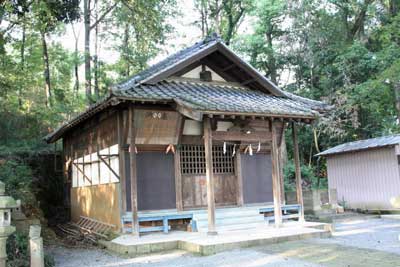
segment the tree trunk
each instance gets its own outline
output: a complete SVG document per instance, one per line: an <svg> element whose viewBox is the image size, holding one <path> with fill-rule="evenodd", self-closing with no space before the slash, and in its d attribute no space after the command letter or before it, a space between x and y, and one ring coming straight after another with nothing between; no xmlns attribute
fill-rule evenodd
<svg viewBox="0 0 400 267"><path fill-rule="evenodd" d="M215 33L219 35L221 35L220 22L220 9L219 0L216 0L215 3L215 14L214 18L215 28Z"/></svg>
<svg viewBox="0 0 400 267"><path fill-rule="evenodd" d="M90 43L90 20L91 22L90 15L90 0L84 0L84 20L85 42L84 54L85 68L85 88L87 101L90 103L92 101L91 78L91 70Z"/></svg>
<svg viewBox="0 0 400 267"><path fill-rule="evenodd" d="M22 107L22 91L24 86L24 82L22 81L25 81L24 76L25 57L25 47L26 37L26 33L25 16L23 19L22 32L22 36L20 52L21 62L21 74L22 72L21 78L22 82L20 84L18 91L18 104L20 110Z"/></svg>
<svg viewBox="0 0 400 267"><path fill-rule="evenodd" d="M273 43L272 32L272 26L269 26L270 30L266 33L267 45L270 52L268 54L268 65L270 77L271 81L275 84L277 84L278 76L277 70L276 61L274 54L273 46L272 41Z"/></svg>
<svg viewBox="0 0 400 267"><path fill-rule="evenodd" d="M75 54L74 52L75 60L74 67L75 83L74 85L75 97L77 97L79 92L79 71L78 54L78 43L76 39L75 46Z"/></svg>
<svg viewBox="0 0 400 267"><path fill-rule="evenodd" d="M357 15L355 19L354 23L350 30L349 30L347 35L348 41L348 42L352 42L358 34L359 37L363 37L360 35L362 35L364 27L366 15L367 15L368 8L371 3L375 1L373 0L365 0L364 4L362 6L360 11Z"/></svg>
<svg viewBox="0 0 400 267"><path fill-rule="evenodd" d="M398 13L400 9L400 0L391 0L389 4L389 9L391 16L391 17L395 17Z"/></svg>
<svg viewBox="0 0 400 267"><path fill-rule="evenodd" d="M129 32L129 25L128 21L125 25L124 35L123 46L123 57L125 62L124 66L125 70L124 71L124 75L125 77L129 77L130 73L130 65L128 53L129 53L129 48L128 50L129 44L130 35Z"/></svg>
<svg viewBox="0 0 400 267"><path fill-rule="evenodd" d="M44 72L43 70L45 85L45 92L46 98L45 102L47 108L48 107L52 106L52 96L51 87L50 76L49 61L47 45L46 38L46 34L43 32L41 32L42 46L42 54L44 66Z"/></svg>
<svg viewBox="0 0 400 267"><path fill-rule="evenodd" d="M400 122L400 81L398 81L394 83L393 86L395 98L395 103L397 114L397 119L399 124Z"/></svg>
<svg viewBox="0 0 400 267"><path fill-rule="evenodd" d="M96 101L98 99L99 99L100 92L99 91L98 72L99 71L98 68L98 35L99 31L98 24L96 24L95 29L95 46L94 65L94 92ZM95 0L95 21L99 20L98 19L98 0Z"/></svg>
<svg viewBox="0 0 400 267"><path fill-rule="evenodd" d="M74 37L75 43L74 42L75 47L74 54L74 74L75 78L74 89L74 97L77 97L79 92L79 54L78 47L79 33L78 35L75 31L74 25L72 23L72 29Z"/></svg>

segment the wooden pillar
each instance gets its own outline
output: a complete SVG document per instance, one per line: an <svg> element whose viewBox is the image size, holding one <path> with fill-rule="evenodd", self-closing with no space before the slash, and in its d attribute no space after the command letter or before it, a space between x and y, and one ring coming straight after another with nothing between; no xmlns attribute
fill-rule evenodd
<svg viewBox="0 0 400 267"><path fill-rule="evenodd" d="M243 206L244 202L243 193L243 181L241 165L241 155L240 150L239 148L238 151L236 153L236 159L235 172L237 179L237 205L242 206ZM238 147L240 148L240 146Z"/></svg>
<svg viewBox="0 0 400 267"><path fill-rule="evenodd" d="M278 150L278 154L279 160L278 159L279 171L280 188L280 192L281 200L282 205L286 205L285 200L284 181L284 174L283 170L284 166L283 167L282 151L281 146ZM282 133L282 138L284 138L283 134Z"/></svg>
<svg viewBox="0 0 400 267"><path fill-rule="evenodd" d="M120 181L119 179L120 189L120 200L121 216L127 211L126 204L126 183L125 162L125 158L124 147L126 143L126 140L124 140L123 135L123 130L124 126L123 121L123 112L119 111L117 116L117 132L118 138L119 168L119 173Z"/></svg>
<svg viewBox="0 0 400 267"><path fill-rule="evenodd" d="M178 133L177 140L177 147L176 152L174 156L175 172L175 182L176 202L176 207L177 211L181 211L183 210L182 181L181 162L180 151L180 147L183 130L185 121L182 115L179 114L177 125L177 130L176 132Z"/></svg>
<svg viewBox="0 0 400 267"><path fill-rule="evenodd" d="M296 126L294 122L292 122L292 127L293 147L294 155L295 173L296 183L297 201L301 208L300 219L301 222L305 221L304 220L304 207L302 189L302 183L301 172L299 154L298 144L297 135L297 130Z"/></svg>
<svg viewBox="0 0 400 267"><path fill-rule="evenodd" d="M212 152L212 138L211 125L210 118L206 117L203 122L204 138L205 155L206 171L207 196L208 218L208 235L217 235L215 224L215 208L214 185L213 165Z"/></svg>
<svg viewBox="0 0 400 267"><path fill-rule="evenodd" d="M272 163L272 178L273 194L274 208L275 226L279 228L282 224L282 213L281 206L282 202L281 197L280 176L279 171L279 143L276 125L272 122L271 128L272 132L272 145L271 149Z"/></svg>
<svg viewBox="0 0 400 267"><path fill-rule="evenodd" d="M135 140L136 135L134 123L134 108L131 106L129 109L128 119L129 131L129 140L130 168L131 190L131 199L132 221L132 234L139 236L138 208L137 201L137 168L136 163Z"/></svg>
<svg viewBox="0 0 400 267"><path fill-rule="evenodd" d="M182 211L183 209L182 190L182 178L180 164L180 150L181 149L177 148L174 157L174 161L175 167L174 165L175 173L175 181L176 201L176 207L177 211Z"/></svg>
<svg viewBox="0 0 400 267"><path fill-rule="evenodd" d="M285 137L286 123L284 122L282 122L282 131L279 140L279 150L278 154L279 158L279 169L281 194L281 201L282 205L285 205L286 203L285 197L284 180L284 170L283 172L285 160L284 158L286 155L286 146ZM283 153L284 151L285 153L285 154Z"/></svg>

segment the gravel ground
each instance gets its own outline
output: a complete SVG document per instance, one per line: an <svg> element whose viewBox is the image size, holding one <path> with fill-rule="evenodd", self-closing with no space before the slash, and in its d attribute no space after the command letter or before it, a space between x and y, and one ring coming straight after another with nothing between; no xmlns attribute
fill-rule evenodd
<svg viewBox="0 0 400 267"><path fill-rule="evenodd" d="M400 254L400 242L399 238L400 232L400 220L384 219L372 218L374 219L359 219L336 223L335 226L336 231L333 235L334 238L314 240L317 242L323 243L338 244L338 245L377 250L396 254Z"/></svg>
<svg viewBox="0 0 400 267"><path fill-rule="evenodd" d="M176 251L160 254L155 254L129 259L110 254L106 251L98 249L87 250L79 249L70 249L62 247L49 247L47 251L55 257L56 265L64 267L81 266L101 266L105 267L124 266L220 266L230 267L237 266L265 267L270 266L279 267L283 266L298 267L335 266L357 267L366 266L400 266L400 243L398 237L400 230L400 220L378 219L357 219L334 224L337 231L331 239L315 239L282 243L270 246L234 250L205 257L196 256L183 251Z"/></svg>

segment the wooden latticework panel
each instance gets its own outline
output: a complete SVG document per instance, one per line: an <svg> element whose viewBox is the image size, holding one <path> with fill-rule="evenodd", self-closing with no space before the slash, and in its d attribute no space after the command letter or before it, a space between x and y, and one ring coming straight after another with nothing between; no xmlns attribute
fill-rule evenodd
<svg viewBox="0 0 400 267"><path fill-rule="evenodd" d="M204 174L206 169L205 164L205 150L203 145L182 145L180 149L181 170L182 174Z"/></svg>
<svg viewBox="0 0 400 267"><path fill-rule="evenodd" d="M232 157L233 147L233 145L226 145L226 152L224 155L223 146L219 145L217 146L213 146L212 148L213 160L213 172L216 174L234 173L234 157Z"/></svg>
<svg viewBox="0 0 400 267"><path fill-rule="evenodd" d="M205 161L205 150L203 145L182 145L180 149L181 170L182 174L205 174L206 170ZM212 147L213 159L213 173L218 174L230 173L234 173L234 158L232 157L233 147L232 145L226 145L226 152L224 155L223 146L221 145L215 145Z"/></svg>

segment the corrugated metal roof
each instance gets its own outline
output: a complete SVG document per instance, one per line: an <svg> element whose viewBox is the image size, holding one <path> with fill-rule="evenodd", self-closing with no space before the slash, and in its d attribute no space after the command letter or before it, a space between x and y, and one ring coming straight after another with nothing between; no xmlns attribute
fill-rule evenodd
<svg viewBox="0 0 400 267"><path fill-rule="evenodd" d="M396 134L398 135L393 135L375 138L363 140L352 142L342 144L329 149L322 152L316 155L317 156L325 156L334 154L345 153L349 152L369 149L382 147L400 144L400 134Z"/></svg>

